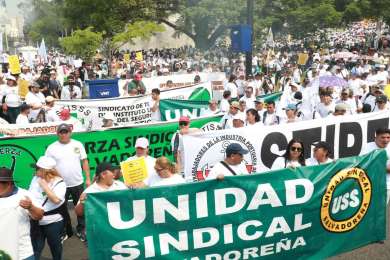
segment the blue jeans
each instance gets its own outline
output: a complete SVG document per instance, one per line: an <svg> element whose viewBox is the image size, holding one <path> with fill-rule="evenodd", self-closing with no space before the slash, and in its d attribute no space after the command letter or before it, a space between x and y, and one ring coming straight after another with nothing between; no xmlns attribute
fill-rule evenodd
<svg viewBox="0 0 390 260"><path fill-rule="evenodd" d="M35 260L34 255L31 255L31 256L24 259L22 260Z"/></svg>
<svg viewBox="0 0 390 260"><path fill-rule="evenodd" d="M32 237L32 241L34 252L35 259L40 259L41 254L43 249L45 245L46 238L52 255L52 260L62 260L62 252L63 250L61 240L61 236L63 232L64 226L64 222L62 219L61 221L49 224L50 225L40 225L40 231L37 237Z"/></svg>

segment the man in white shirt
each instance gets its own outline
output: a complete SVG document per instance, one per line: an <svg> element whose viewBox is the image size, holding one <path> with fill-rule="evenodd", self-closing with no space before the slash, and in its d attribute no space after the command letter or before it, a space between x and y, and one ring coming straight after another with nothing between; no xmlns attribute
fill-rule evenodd
<svg viewBox="0 0 390 260"><path fill-rule="evenodd" d="M16 124L22 125L29 124L30 122L28 117L30 113L30 106L24 103L23 103L20 108L20 113L17 118L16 120Z"/></svg>
<svg viewBox="0 0 390 260"><path fill-rule="evenodd" d="M85 173L85 183L87 187L90 185L90 170L86 152L82 143L71 138L72 130L71 126L67 124L60 124L57 129L58 141L55 142L48 146L45 155L53 158L56 162L56 169L63 178L67 188L65 199L67 202L71 196L74 205L76 205L84 188L83 184L84 182L82 172L83 170ZM78 224L76 228L77 234L81 241L85 241L85 235L83 232L85 227L85 223L84 219L79 217L78 220ZM72 228L71 223L65 223L68 236L72 234Z"/></svg>
<svg viewBox="0 0 390 260"><path fill-rule="evenodd" d="M25 102L31 107L31 111L29 115L29 119L33 122L36 120L38 115L40 111L43 107L45 103L45 97L40 91L40 87L38 83L34 81L30 82L29 83L29 90L30 90L27 94L25 98Z"/></svg>
<svg viewBox="0 0 390 260"><path fill-rule="evenodd" d="M161 121L161 115L159 106L160 96L160 90L157 88L151 90L151 98L150 105L152 113L151 118L152 122L157 122Z"/></svg>
<svg viewBox="0 0 390 260"><path fill-rule="evenodd" d="M161 179L156 172L154 168L155 166L156 159L155 158L148 155L149 151L149 143L148 139L144 137L139 137L141 138L137 138L135 145L136 153L134 156L128 158L126 161L130 161L141 157L144 157L146 163L147 169L147 176L148 176L146 180L144 180L145 185L150 186L151 186L155 183L161 180Z"/></svg>
<svg viewBox="0 0 390 260"><path fill-rule="evenodd" d="M376 97L376 101L375 106L373 110L373 112L386 111L390 110L389 109L388 103L388 99L386 95L380 95Z"/></svg>
<svg viewBox="0 0 390 260"><path fill-rule="evenodd" d="M244 101L246 105L246 109L254 108L254 102L256 99L253 92L253 87L251 86L247 86L245 90L245 95L239 99L240 103L242 101Z"/></svg>
<svg viewBox="0 0 390 260"><path fill-rule="evenodd" d="M222 179L226 176L233 176L238 175L249 174L243 158L244 155L248 153L248 150L244 149L240 144L236 143L232 143L227 146L226 151L226 156L224 160L225 161L221 161L214 165L209 174L206 178L207 180L214 179Z"/></svg>
<svg viewBox="0 0 390 260"><path fill-rule="evenodd" d="M0 249L4 250L13 259L19 259L23 260L28 259L34 259L33 251L30 234L30 218L34 220L40 220L43 216L43 209L35 199L33 195L29 192L16 186L13 179L13 167L10 169L1 166L0 171L0 230L2 230L2 234L0 237ZM8 230L9 232L3 233Z"/></svg>
<svg viewBox="0 0 390 260"><path fill-rule="evenodd" d="M217 100L210 100L209 103L209 107L206 109L202 109L200 115L201 116L210 116L215 115L221 112L218 108L218 104Z"/></svg>
<svg viewBox="0 0 390 260"><path fill-rule="evenodd" d="M269 101L267 104L267 110L261 115L262 119L264 125L276 125L280 124L281 120L279 116L277 114L276 116L275 103L274 101Z"/></svg>
<svg viewBox="0 0 390 260"><path fill-rule="evenodd" d="M68 85L67 85L62 88L61 95L61 100L80 99L81 99L82 95L81 89L76 85L76 82L74 77L73 76L69 76L68 81Z"/></svg>
<svg viewBox="0 0 390 260"><path fill-rule="evenodd" d="M55 100L54 97L50 96L47 96L45 100L46 102L46 108L45 106L46 114L46 122L57 122L61 121L61 120L57 114L57 112L55 108L54 107Z"/></svg>
<svg viewBox="0 0 390 260"><path fill-rule="evenodd" d="M233 119L236 114L240 113L239 108L240 110L240 106L239 102L235 101L231 102L229 110L222 118L220 122L222 129L229 129L233 128Z"/></svg>
<svg viewBox="0 0 390 260"><path fill-rule="evenodd" d="M366 154L374 150L379 149L385 149L387 155L388 161L387 159L386 170L387 174L386 175L387 197L387 203L389 203L390 197L390 144L389 146L390 140L390 129L386 128L380 128L376 130L375 137L375 141L367 144L367 145L363 151L362 154Z"/></svg>
<svg viewBox="0 0 390 260"><path fill-rule="evenodd" d="M331 149L329 145L325 142L321 141L314 144L313 157L310 158L306 160L306 166L318 165L332 162L333 160L330 158L329 158L331 154Z"/></svg>

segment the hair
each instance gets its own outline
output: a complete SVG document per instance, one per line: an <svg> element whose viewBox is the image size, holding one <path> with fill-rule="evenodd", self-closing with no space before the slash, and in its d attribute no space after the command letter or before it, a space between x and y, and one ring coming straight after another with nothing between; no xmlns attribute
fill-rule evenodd
<svg viewBox="0 0 390 260"><path fill-rule="evenodd" d="M302 150L300 155L298 161L302 166L305 166L304 149L304 145L302 141L298 139L291 139L287 146L285 154L282 156L287 160L291 159L290 158L290 150L292 146L294 143L298 143L301 144Z"/></svg>
<svg viewBox="0 0 390 260"><path fill-rule="evenodd" d="M154 90L153 88L151 92L154 93L158 95L160 95L160 90L158 88L154 88Z"/></svg>
<svg viewBox="0 0 390 260"><path fill-rule="evenodd" d="M43 180L44 178L47 182L48 181L54 178L55 177L61 177L61 176L56 169L47 169L39 168L43 174Z"/></svg>
<svg viewBox="0 0 390 260"><path fill-rule="evenodd" d="M260 121L260 117L258 111L252 108L250 110L249 108L246 112L248 115L248 113L253 115L255 118L255 122L259 122Z"/></svg>
<svg viewBox="0 0 390 260"><path fill-rule="evenodd" d="M386 128L378 128L375 132L376 136L384 134L390 134L390 129Z"/></svg>
<svg viewBox="0 0 390 260"><path fill-rule="evenodd" d="M230 96L231 96L231 92L229 90L225 90L223 93L223 98L227 99L226 98Z"/></svg>
<svg viewBox="0 0 390 260"><path fill-rule="evenodd" d="M168 157L163 156L158 158L157 157L155 164L161 166L164 170L168 170L173 173L176 173L177 171L176 165L167 158Z"/></svg>
<svg viewBox="0 0 390 260"><path fill-rule="evenodd" d="M267 102L266 101L267 105L271 105L275 106L275 102L271 100Z"/></svg>
<svg viewBox="0 0 390 260"><path fill-rule="evenodd" d="M232 82L238 78L233 74L231 74L229 78L229 82Z"/></svg>

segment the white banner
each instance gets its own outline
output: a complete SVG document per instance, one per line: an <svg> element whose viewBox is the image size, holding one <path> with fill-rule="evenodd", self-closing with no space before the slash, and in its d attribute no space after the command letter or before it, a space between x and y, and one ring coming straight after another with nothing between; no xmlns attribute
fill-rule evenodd
<svg viewBox="0 0 390 260"><path fill-rule="evenodd" d="M56 111L60 111L64 108L68 108L71 112L73 116L80 120L86 129L89 130L100 129L103 123L102 121L105 115L108 114L112 115L115 120L114 123L120 126L129 126L135 124L146 123L151 121L151 95L145 95L147 96L116 98L88 100L72 100L56 101L55 106ZM161 90L160 99L188 99L195 90L200 87L207 88L211 94L211 84L210 82L187 87L162 91Z"/></svg>
<svg viewBox="0 0 390 260"><path fill-rule="evenodd" d="M58 122L42 123L20 124L0 124L0 138L8 137L27 136L45 135L52 134L56 134L56 130L59 124L64 123L66 123L72 125L74 130L76 132L80 130L72 123L68 121L60 121Z"/></svg>
<svg viewBox="0 0 390 260"><path fill-rule="evenodd" d="M200 75L201 82L224 81L226 77L225 78L225 73L221 72L216 72L212 73L202 73L182 74L172 75L147 78L143 78L142 80L147 89L149 93L153 88L157 88L161 90L165 90L169 89L166 84L168 80L172 80L174 88L181 87L190 86L194 84L194 79L196 75Z"/></svg>
<svg viewBox="0 0 390 260"><path fill-rule="evenodd" d="M243 157L249 171L259 173L270 169L275 159L284 154L288 143L293 138L300 139L304 144L305 159L311 157L312 149L312 144L319 141L324 141L328 143L333 150L334 159L359 155L363 150L367 143L374 141L375 134L375 130L381 127L389 128L389 112L378 112L351 116L335 117L324 119L319 119L275 126L269 126L249 127L218 131L194 135L184 135L183 140L185 163L184 161L186 179L203 180L208 174L211 168L218 162L224 159L226 147L231 143L238 143L250 152Z"/></svg>

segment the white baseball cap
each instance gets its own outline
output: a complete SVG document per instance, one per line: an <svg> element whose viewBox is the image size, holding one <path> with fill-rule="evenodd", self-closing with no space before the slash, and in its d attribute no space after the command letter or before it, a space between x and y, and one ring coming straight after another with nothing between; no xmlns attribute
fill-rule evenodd
<svg viewBox="0 0 390 260"><path fill-rule="evenodd" d="M36 166L40 168L49 170L54 169L56 165L56 161L52 158L47 156L41 156L38 160L36 164Z"/></svg>
<svg viewBox="0 0 390 260"><path fill-rule="evenodd" d="M103 119L108 120L110 120L114 121L115 119L113 115L109 113L108 113L104 115Z"/></svg>
<svg viewBox="0 0 390 260"><path fill-rule="evenodd" d="M149 142L147 138L143 137L141 137L137 139L135 144L135 148L141 148L145 149L149 146Z"/></svg>

